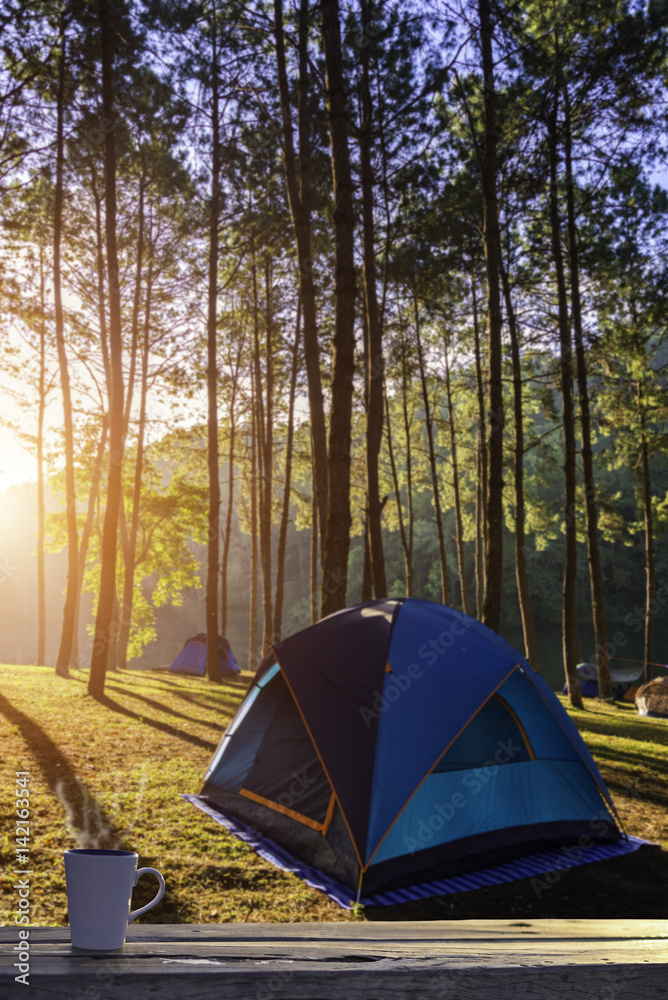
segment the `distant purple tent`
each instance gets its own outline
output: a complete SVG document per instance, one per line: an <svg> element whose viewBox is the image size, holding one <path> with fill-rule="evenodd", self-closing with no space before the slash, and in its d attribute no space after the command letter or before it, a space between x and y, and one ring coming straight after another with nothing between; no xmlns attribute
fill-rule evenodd
<svg viewBox="0 0 668 1000"><path fill-rule="evenodd" d="M199 676L206 676L206 660L207 652L206 633L199 633L186 640L185 645L169 668L170 672ZM232 651L229 642L226 638L218 636L219 656L218 661L220 677L239 675L240 669Z"/></svg>

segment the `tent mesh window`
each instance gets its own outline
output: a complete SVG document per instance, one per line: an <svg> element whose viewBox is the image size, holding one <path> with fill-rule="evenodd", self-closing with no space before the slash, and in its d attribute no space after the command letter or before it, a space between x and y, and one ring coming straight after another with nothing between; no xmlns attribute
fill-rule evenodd
<svg viewBox="0 0 668 1000"><path fill-rule="evenodd" d="M503 765L535 759L535 755L523 727L503 698L494 694L471 720L432 769L432 773L474 768L494 764Z"/></svg>

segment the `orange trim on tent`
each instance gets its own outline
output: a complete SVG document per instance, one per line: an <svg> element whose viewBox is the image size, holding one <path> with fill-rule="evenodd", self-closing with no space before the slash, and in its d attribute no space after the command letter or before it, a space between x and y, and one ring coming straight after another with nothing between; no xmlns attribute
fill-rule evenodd
<svg viewBox="0 0 668 1000"><path fill-rule="evenodd" d="M514 709L509 705L505 699L497 693L491 696L501 704L514 720L517 726L531 760L536 760L536 755L532 746L525 729Z"/></svg>
<svg viewBox="0 0 668 1000"><path fill-rule="evenodd" d="M386 662L385 672L392 672L391 666L390 666L389 662L390 661Z"/></svg>
<svg viewBox="0 0 668 1000"><path fill-rule="evenodd" d="M321 754L308 725L307 721L286 675L281 667L281 673L297 707L305 727L311 739L324 771L329 781L334 794L336 795L335 787L332 781ZM358 860L361 867L364 865L361 857L339 797L337 796L343 819L351 839L352 845ZM276 660L280 668L280 661L275 647L272 647Z"/></svg>
<svg viewBox="0 0 668 1000"><path fill-rule="evenodd" d="M327 832L332 820L336 801L336 797L333 791L332 792L328 806L327 813L321 830L323 837Z"/></svg>
<svg viewBox="0 0 668 1000"><path fill-rule="evenodd" d="M319 832L324 832L323 828L324 824L320 823L305 816L276 802L272 801L242 787L238 794L248 798L266 807L279 812Z"/></svg>
<svg viewBox="0 0 668 1000"><path fill-rule="evenodd" d="M423 778L416 787L397 814L381 839L363 870L366 871L371 864L374 857L396 821L403 812L410 801L415 795L419 789L429 776L433 769L446 753L458 737L489 700L493 697L498 689L511 675L519 666L517 663L506 676L501 680L497 686L461 728L434 762Z"/></svg>

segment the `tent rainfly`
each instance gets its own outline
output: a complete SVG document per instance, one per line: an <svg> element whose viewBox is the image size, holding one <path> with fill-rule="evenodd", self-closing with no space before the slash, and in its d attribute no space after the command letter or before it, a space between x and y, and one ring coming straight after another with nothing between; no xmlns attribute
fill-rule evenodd
<svg viewBox="0 0 668 1000"><path fill-rule="evenodd" d="M199 676L205 676L207 651L206 633L199 633L187 639L182 649L169 668L170 672ZM219 679L239 674L240 668L232 652L230 644L226 638L218 636L219 654L218 660L219 674Z"/></svg>
<svg viewBox="0 0 668 1000"><path fill-rule="evenodd" d="M415 599L381 599L343 610L276 644L267 654L210 763L199 796L185 796L281 867L291 869L347 907L357 901L380 904L480 886L480 870L502 873L491 882L526 877L531 868L519 860L542 851L539 871L545 872L545 850L558 852L557 867L569 864L562 851L572 844L582 857L578 863L638 848L617 827L614 805L587 747L551 689L514 648L480 622L442 605Z"/></svg>

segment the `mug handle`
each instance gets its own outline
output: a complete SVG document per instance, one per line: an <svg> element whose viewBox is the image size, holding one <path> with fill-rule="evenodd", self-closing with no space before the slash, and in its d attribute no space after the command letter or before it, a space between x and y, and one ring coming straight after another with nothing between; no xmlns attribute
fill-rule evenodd
<svg viewBox="0 0 668 1000"><path fill-rule="evenodd" d="M147 904L135 910L130 912L128 919L128 923L132 922L139 916L149 910L161 900L165 892L165 882L161 873L153 867L144 867L137 870L135 874L133 886L136 886L139 878L144 874L150 873L156 876L160 882L160 886L157 895Z"/></svg>

